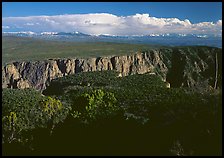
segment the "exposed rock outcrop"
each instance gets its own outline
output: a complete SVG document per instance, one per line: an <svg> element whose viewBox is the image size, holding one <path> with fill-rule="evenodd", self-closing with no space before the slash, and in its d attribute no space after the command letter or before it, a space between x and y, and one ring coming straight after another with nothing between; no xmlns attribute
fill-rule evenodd
<svg viewBox="0 0 224 158"><path fill-rule="evenodd" d="M214 82L215 64L215 53L218 53L219 60L219 81L221 76L221 66L222 62L221 55L221 49L205 47L193 47L191 48L172 48L154 49L143 52L137 52L136 54L124 56L103 57L84 59L51 59L43 61L29 62L16 62L5 65L2 69L2 88L27 88L32 87L41 91L46 89L47 84L53 79L64 76L81 72L109 70L115 70L120 72L120 76L125 76L133 74L142 74L148 72L154 73L161 76L164 81L168 81L171 85L171 87L186 86L191 87L202 81L207 81L211 86Z"/></svg>

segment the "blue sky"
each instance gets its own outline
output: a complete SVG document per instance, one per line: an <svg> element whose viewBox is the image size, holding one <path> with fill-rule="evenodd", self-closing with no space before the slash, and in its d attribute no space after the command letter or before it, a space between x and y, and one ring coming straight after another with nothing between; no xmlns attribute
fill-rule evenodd
<svg viewBox="0 0 224 158"><path fill-rule="evenodd" d="M48 15L71 14L96 13L108 13L120 16L133 15L137 13L147 13L151 16L168 18L175 17L181 19L181 20L188 19L193 23L203 22L207 21L211 21L215 22L218 20L222 19L222 2L3 2L3 9L2 13L3 17L9 17L11 16L16 17L20 16L41 15Z"/></svg>
<svg viewBox="0 0 224 158"><path fill-rule="evenodd" d="M186 34L190 33L201 34L215 34L220 35L222 32L222 2L4 2L2 5L2 28L3 32L18 31L47 32L66 32L77 31L89 34L131 35L145 35L155 33L177 33Z"/></svg>

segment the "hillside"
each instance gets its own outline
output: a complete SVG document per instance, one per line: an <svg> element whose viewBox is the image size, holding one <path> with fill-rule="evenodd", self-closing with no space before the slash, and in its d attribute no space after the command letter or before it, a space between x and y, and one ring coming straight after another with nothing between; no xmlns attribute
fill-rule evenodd
<svg viewBox="0 0 224 158"><path fill-rule="evenodd" d="M221 139L222 135L222 93L220 90L208 89L195 90L190 88L170 88L162 81L161 77L150 73L130 75L125 77L118 77L118 72L112 71L98 71L96 72L81 72L77 74L70 75L53 80L43 93L44 95L33 89L12 89L4 88L2 92L3 96L2 99L3 143L3 155L93 155L154 155L187 156L198 155L221 155L222 151Z"/></svg>
<svg viewBox="0 0 224 158"><path fill-rule="evenodd" d="M49 40L37 39L29 37L4 36L2 38L2 63L3 65L10 62L19 61L35 61L42 60L50 58L78 58L76 57L83 58L103 56L120 55L125 55L133 53L140 51L147 50L151 48L158 47L158 45L154 45L132 44L122 43L100 42L85 42L53 41Z"/></svg>

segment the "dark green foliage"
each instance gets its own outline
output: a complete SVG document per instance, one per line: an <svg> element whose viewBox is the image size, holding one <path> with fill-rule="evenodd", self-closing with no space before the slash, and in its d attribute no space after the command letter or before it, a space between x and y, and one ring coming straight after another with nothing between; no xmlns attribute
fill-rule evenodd
<svg viewBox="0 0 224 158"><path fill-rule="evenodd" d="M84 72L54 80L50 86L51 90L47 89L44 93L47 95L57 96L68 110L71 109L70 114L61 116L55 115L55 117L63 118L63 122L56 125L51 136L43 137L48 133L44 131L39 139L34 140L35 150L30 155L40 155L44 154L53 155L221 155L222 117L222 94L220 90L204 89L200 90L189 88L166 88L166 85L159 76L148 74L131 75L123 78L117 77L117 73L112 71L104 71L102 72ZM5 120L15 117L14 113L5 112ZM45 103L52 103L53 110L55 106L53 99L46 98ZM60 89L61 93L54 93L53 89L57 89L56 85L61 85ZM16 118L10 120L18 120L19 116L15 110ZM40 136L39 130L36 135ZM58 111L56 107L57 114L61 113ZM8 121L8 125L13 122ZM14 129L9 127L10 131ZM49 123L52 124L52 119Z"/></svg>
<svg viewBox="0 0 224 158"><path fill-rule="evenodd" d="M133 102L134 100L138 100L138 102L144 101L146 99L148 100L149 98L156 94L158 94L159 91L166 89L165 84L159 76L148 74L147 73L143 75L141 74L132 75L122 78L117 78L117 82L118 84L117 88L112 90L112 91L116 91L116 93L117 97L121 99L120 102L127 101Z"/></svg>
<svg viewBox="0 0 224 158"><path fill-rule="evenodd" d="M110 71L105 71L87 72L83 72L72 75L66 76L62 78L55 79L53 82L58 82L64 85L66 85L62 87L65 87L67 85L72 86L74 85L87 86L89 82L90 85L88 86L100 86L113 85L118 74L116 71L112 71L112 70Z"/></svg>
<svg viewBox="0 0 224 158"><path fill-rule="evenodd" d="M80 96L75 99L72 106L73 107L72 111L73 110L72 116L75 118L82 118L80 119L90 122L88 121L93 121L99 119L106 119L110 117L112 115L118 110L117 103L117 99L115 98L113 93L107 92L102 91L104 90L98 89L100 90L95 90L88 92L84 93Z"/></svg>
<svg viewBox="0 0 224 158"><path fill-rule="evenodd" d="M18 89L3 89L2 94L3 95L2 102L2 112L3 142L10 142L13 140L20 141L23 133L24 132L31 130L35 128L51 126L65 119L69 111L69 108L63 106L60 101L52 98L43 96L41 93L36 91L37 90L29 89L20 90Z"/></svg>
<svg viewBox="0 0 224 158"><path fill-rule="evenodd" d="M73 75L71 75L53 80L52 83L43 93L47 95L58 95L58 91L61 92L60 96L66 99L61 99L65 101L71 100L76 95L78 96L83 93L93 89L98 89L100 88L108 91L113 92L116 98L120 98L119 103L120 105L124 101L132 101L136 99L140 100L142 99L146 99L151 96L146 95L149 94L158 94L162 90L166 89L166 85L159 76L153 75L147 73L143 75L139 74L127 76L122 78L118 77L118 73L114 71L97 71L95 72L84 72Z"/></svg>
<svg viewBox="0 0 224 158"><path fill-rule="evenodd" d="M44 119L49 121L47 122L52 122L53 125L57 124L57 123L61 122L66 118L68 113L70 109L70 107L64 107L60 100L55 99L48 96L49 97L46 97L42 100L39 102L39 106L40 106L43 113L42 117L42 121Z"/></svg>
<svg viewBox="0 0 224 158"><path fill-rule="evenodd" d="M21 120L22 125L23 129L31 129L35 127L37 121L35 117L37 117L37 115L39 112L39 103L44 97L40 94L42 93L35 91L37 90L27 89L23 90L15 89L3 89L2 92L2 116L7 116L10 112L14 112L17 114L17 118L25 119L23 121Z"/></svg>
<svg viewBox="0 0 224 158"><path fill-rule="evenodd" d="M65 100L69 100L73 97L82 95L84 93L88 93L96 89L100 89L113 93L117 100L117 106L123 109L122 115L118 118L120 126L125 126L129 124L131 128L136 128L137 132L140 136L134 136L140 139L141 132L145 133L147 130L148 132L143 139L147 139L150 143L146 143L142 148L149 145L152 149L157 147L157 142L164 142L167 154L177 154L182 151L184 155L192 155L192 150L194 151L193 155L200 155L206 149L210 147L214 153L220 153L220 150L214 150L220 144L216 144L221 134L220 132L221 126L221 93L216 94L212 91L197 91L197 89L185 88L166 88L165 84L161 79L161 78L155 75L146 74L140 75L132 75L122 78L116 77L116 75L108 77L109 72L97 72L96 74L88 72L78 74L79 78L75 76L58 79L59 80L54 82L60 82L60 84L67 83L67 85L73 85L64 88L64 92L61 97L61 99L66 98ZM150 132L152 135L156 133L160 133L164 136L156 139L150 136ZM85 78L91 86L77 84ZM115 126L114 124L104 119L104 123L111 127ZM88 101L84 102L83 98L76 104L87 105ZM193 148L192 142L188 142L193 134L195 146ZM202 148L198 148L197 146L201 146L202 139L205 143ZM142 130L138 129L139 124L144 125ZM129 137L130 140L125 141L131 141L134 137ZM121 138L126 136L119 135L120 139ZM111 133L116 132L111 129ZM210 145L205 145L211 143L213 147ZM78 97L74 100L78 101ZM205 132L209 130L209 134ZM201 133L205 133L202 137ZM212 138L217 141L212 141ZM123 125L122 120L125 121ZM192 135L192 128L194 132Z"/></svg>
<svg viewBox="0 0 224 158"><path fill-rule="evenodd" d="M77 92L82 89L94 87L98 87L113 86L116 84L116 80L118 73L115 71L98 71L94 72L85 72L79 73L72 75L67 76L60 78L55 79L51 81L51 83L47 89L43 91L43 94L50 95L64 95L62 94L67 92L63 92L69 90L70 87L80 88Z"/></svg>

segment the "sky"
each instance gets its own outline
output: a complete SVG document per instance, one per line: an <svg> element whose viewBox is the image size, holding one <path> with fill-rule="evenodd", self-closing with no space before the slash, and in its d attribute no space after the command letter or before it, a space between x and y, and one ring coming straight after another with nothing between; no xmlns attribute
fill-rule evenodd
<svg viewBox="0 0 224 158"><path fill-rule="evenodd" d="M154 33L176 33L221 34L222 30L222 2L2 2L2 28L4 32L15 31L25 31L44 32L42 31L64 32L79 31L84 33L93 34L131 35L144 35Z"/></svg>

